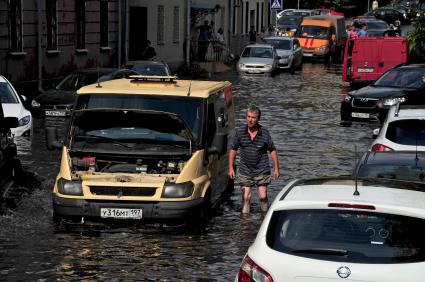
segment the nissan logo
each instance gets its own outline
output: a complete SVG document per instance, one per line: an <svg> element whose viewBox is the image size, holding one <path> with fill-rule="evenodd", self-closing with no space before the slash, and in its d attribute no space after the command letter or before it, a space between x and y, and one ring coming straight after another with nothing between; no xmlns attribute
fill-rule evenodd
<svg viewBox="0 0 425 282"><path fill-rule="evenodd" d="M337 272L338 276L342 278L348 278L350 276L351 272L351 271L348 267L344 266L342 266L338 268L336 272Z"/></svg>
<svg viewBox="0 0 425 282"><path fill-rule="evenodd" d="M368 100L368 98L361 98L361 102L367 102Z"/></svg>

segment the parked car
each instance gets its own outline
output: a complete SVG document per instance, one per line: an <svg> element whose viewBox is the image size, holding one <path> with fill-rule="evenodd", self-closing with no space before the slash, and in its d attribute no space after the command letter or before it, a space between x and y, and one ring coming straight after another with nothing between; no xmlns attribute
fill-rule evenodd
<svg viewBox="0 0 425 282"><path fill-rule="evenodd" d="M400 180L416 182L425 182L425 152L417 151L367 151L362 156L355 168L353 175L358 177L395 179Z"/></svg>
<svg viewBox="0 0 425 282"><path fill-rule="evenodd" d="M414 105L396 104L390 108L386 119L380 128L374 130L373 134L375 138L371 145L370 150L373 151L389 151L393 150L416 151L425 151L425 105Z"/></svg>
<svg viewBox="0 0 425 282"><path fill-rule="evenodd" d="M5 77L0 75L0 100L5 117L14 117L18 118L18 126L11 128L12 134L16 136L31 136L32 134L33 122L32 113L25 108L24 103L27 97L19 95L13 86Z"/></svg>
<svg viewBox="0 0 425 282"><path fill-rule="evenodd" d="M388 23L389 24L393 24L396 26L400 26L400 25L405 23L405 19L402 13L399 11L395 9L386 7L382 7L373 11L372 14L373 15L378 19L382 20Z"/></svg>
<svg viewBox="0 0 425 282"><path fill-rule="evenodd" d="M405 37L392 37L361 37L348 39L346 46L344 55L342 77L343 81L348 82L351 84L364 84L374 82L386 71L398 65L408 63L408 53L409 53L407 41Z"/></svg>
<svg viewBox="0 0 425 282"><path fill-rule="evenodd" d="M17 149L11 130L19 126L18 118L13 116L5 117L2 107L0 107L0 201L2 200L3 196L12 185L16 177L20 177L23 176L19 174L22 170L21 164L17 156Z"/></svg>
<svg viewBox="0 0 425 282"><path fill-rule="evenodd" d="M167 63L160 61L152 61L146 60L148 61L133 61L129 64L127 64L127 68L137 72L138 73L142 75L151 76L170 76L171 72Z"/></svg>
<svg viewBox="0 0 425 282"><path fill-rule="evenodd" d="M52 117L66 117L70 115L76 96L75 94L77 90L83 86L112 79L117 79L125 77L132 74L136 74L135 72L127 69L103 68L91 68L87 69L80 69L65 77L55 88L40 94L33 99L31 103L31 110L36 117L43 117L47 116Z"/></svg>
<svg viewBox="0 0 425 282"><path fill-rule="evenodd" d="M354 281L385 282L422 282L425 263L425 209L423 204L425 200L425 184L383 179L361 179L353 180L349 178L320 178L316 179L292 181L277 195L263 221L255 239L243 259L236 277L236 281Z"/></svg>
<svg viewBox="0 0 425 282"><path fill-rule="evenodd" d="M425 97L424 93L425 87L425 64L410 64L395 67L387 71L376 81L370 85L348 93L341 104L341 119L343 123L353 121L361 121L378 120L383 122L390 106L399 103L404 103L412 105L425 104Z"/></svg>
<svg viewBox="0 0 425 282"><path fill-rule="evenodd" d="M276 73L278 65L278 60L282 59L278 55L276 50L274 46L269 44L248 44L244 49L237 64L237 69L239 73L254 74L268 74L274 76Z"/></svg>
<svg viewBox="0 0 425 282"><path fill-rule="evenodd" d="M353 20L352 25L360 29L362 25L366 25L367 29L367 37L374 37L393 36L400 35L400 30L395 30L391 28L390 27L385 21L374 19L376 20Z"/></svg>
<svg viewBox="0 0 425 282"><path fill-rule="evenodd" d="M58 141L54 128L47 128L47 144L49 149L57 148L63 151L61 165L53 187L53 218L57 223L88 224L100 222L133 220L142 223L153 221L176 225L184 222L205 224L210 210L233 189L233 181L227 177L228 165L228 154L227 145L234 129L234 118L231 83L227 81L206 81L178 80L174 77L164 77L160 79L140 75L125 79L113 80L102 83L101 89L95 85L88 85L78 90L74 109L70 118L70 124L63 143Z"/></svg>
<svg viewBox="0 0 425 282"><path fill-rule="evenodd" d="M277 37L266 37L262 39L266 43L274 46L277 52L277 54L280 58L277 65L278 69L283 70L287 69L292 73L294 73L296 69L302 68L303 58L303 54L302 49L298 40L299 39L288 37L281 37L275 36Z"/></svg>
<svg viewBox="0 0 425 282"><path fill-rule="evenodd" d="M289 36L294 36L296 31L299 27L301 20L302 22L303 17L298 15L285 15L281 17L277 20L278 27L277 25L278 33L279 34Z"/></svg>

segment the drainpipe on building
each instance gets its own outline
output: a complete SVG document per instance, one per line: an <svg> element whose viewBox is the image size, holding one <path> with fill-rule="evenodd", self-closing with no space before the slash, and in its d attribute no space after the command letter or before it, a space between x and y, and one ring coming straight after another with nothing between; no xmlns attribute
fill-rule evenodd
<svg viewBox="0 0 425 282"><path fill-rule="evenodd" d="M186 22L187 20L186 33L186 51L185 49L186 55L186 65L189 66L190 64L190 47L191 41L190 42L191 29L190 31L191 25L191 0L187 0L187 15Z"/></svg>
<svg viewBox="0 0 425 282"><path fill-rule="evenodd" d="M38 90L41 94L44 90L42 86L43 80L43 75L42 70L43 72L42 43L42 1L37 1L37 17L38 15L37 24L37 47L38 67Z"/></svg>
<svg viewBox="0 0 425 282"><path fill-rule="evenodd" d="M118 63L118 68L120 69L122 64L121 61L121 40L121 36L122 18L122 14L121 16L122 10L122 5L121 0L119 0L118 3L118 31L119 29L118 35L117 50L118 56L118 60L117 65Z"/></svg>

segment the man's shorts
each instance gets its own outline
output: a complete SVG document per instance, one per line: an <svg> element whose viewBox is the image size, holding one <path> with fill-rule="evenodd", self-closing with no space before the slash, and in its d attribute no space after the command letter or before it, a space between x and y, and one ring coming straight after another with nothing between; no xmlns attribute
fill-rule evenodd
<svg viewBox="0 0 425 282"><path fill-rule="evenodd" d="M266 186L270 183L272 178L271 174L263 174L258 176L252 177L239 174L238 177L237 181L241 187L245 187L262 186Z"/></svg>

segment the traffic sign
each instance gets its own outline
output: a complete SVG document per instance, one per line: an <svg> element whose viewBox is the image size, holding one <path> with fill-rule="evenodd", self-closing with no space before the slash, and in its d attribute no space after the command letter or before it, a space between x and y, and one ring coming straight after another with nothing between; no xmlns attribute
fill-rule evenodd
<svg viewBox="0 0 425 282"><path fill-rule="evenodd" d="M282 10L282 0L270 0L270 6L271 10Z"/></svg>

